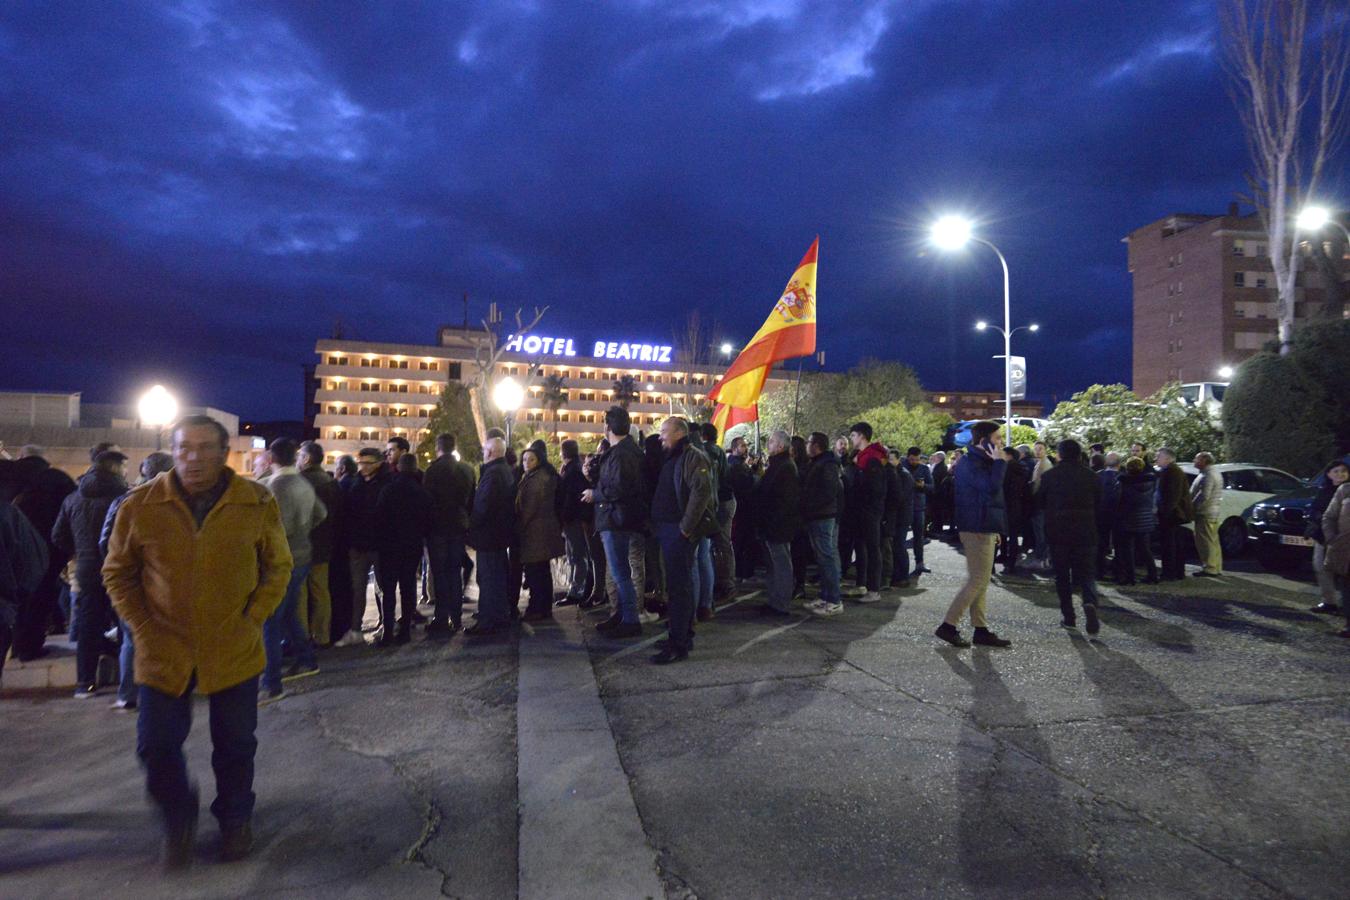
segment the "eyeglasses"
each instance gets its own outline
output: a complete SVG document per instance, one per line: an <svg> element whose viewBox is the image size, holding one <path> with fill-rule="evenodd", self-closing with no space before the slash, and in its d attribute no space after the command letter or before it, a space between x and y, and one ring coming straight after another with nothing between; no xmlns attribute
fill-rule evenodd
<svg viewBox="0 0 1350 900"><path fill-rule="evenodd" d="M363 459L358 460L358 466L371 466L380 464L380 460L371 459L367 459L363 458Z"/></svg>

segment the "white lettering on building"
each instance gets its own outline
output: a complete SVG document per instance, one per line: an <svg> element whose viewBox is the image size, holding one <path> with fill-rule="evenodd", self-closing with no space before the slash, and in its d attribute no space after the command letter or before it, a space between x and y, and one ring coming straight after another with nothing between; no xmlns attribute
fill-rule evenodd
<svg viewBox="0 0 1350 900"><path fill-rule="evenodd" d="M646 362L671 363L673 347L632 342L594 341L592 355L598 359L626 360ZM531 355L548 355L573 357L577 355L574 339L531 335L509 335L503 350Z"/></svg>

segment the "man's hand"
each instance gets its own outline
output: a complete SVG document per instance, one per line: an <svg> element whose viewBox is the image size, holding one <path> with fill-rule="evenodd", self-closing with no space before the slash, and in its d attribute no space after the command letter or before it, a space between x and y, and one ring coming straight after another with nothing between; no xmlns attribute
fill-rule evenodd
<svg viewBox="0 0 1350 900"><path fill-rule="evenodd" d="M594 502L594 493L593 489L587 489L582 492L580 496L581 502L590 503Z"/></svg>

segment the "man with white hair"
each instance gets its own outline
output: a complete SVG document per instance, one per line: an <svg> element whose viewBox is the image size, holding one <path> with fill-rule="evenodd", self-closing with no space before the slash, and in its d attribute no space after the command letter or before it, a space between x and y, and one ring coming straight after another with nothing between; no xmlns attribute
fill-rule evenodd
<svg viewBox="0 0 1350 900"><path fill-rule="evenodd" d="M510 569L506 552L514 536L516 483L505 457L506 446L502 437L488 438L483 447L484 460L475 494L469 526L468 542L477 552L476 580L479 587L478 621L463 632L471 636L490 635L509 628L511 617Z"/></svg>
<svg viewBox="0 0 1350 900"><path fill-rule="evenodd" d="M1202 568L1196 577L1217 577L1222 574L1222 549L1218 532L1219 519L1221 515L1220 506L1224 489L1222 479L1213 468L1214 458L1210 452L1200 452L1194 458L1194 465L1198 473L1190 487L1192 504L1194 512L1194 528L1196 549Z"/></svg>
<svg viewBox="0 0 1350 900"><path fill-rule="evenodd" d="M665 564L669 609L668 634L660 653L652 658L655 664L664 665L686 659L692 647L695 606L694 581L695 554L698 543L719 527L716 518L716 498L710 475L710 463L703 451L689 442L689 424L682 417L672 416L661 425L660 438L667 455L659 476L651 508L651 521L660 544Z"/></svg>

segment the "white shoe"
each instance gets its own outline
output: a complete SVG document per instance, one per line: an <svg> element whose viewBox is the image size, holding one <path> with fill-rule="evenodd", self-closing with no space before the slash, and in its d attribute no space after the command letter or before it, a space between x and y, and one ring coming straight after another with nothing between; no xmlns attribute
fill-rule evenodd
<svg viewBox="0 0 1350 900"><path fill-rule="evenodd" d="M263 690L260 694L258 702L258 707L264 707L284 699L287 695L283 688L274 692Z"/></svg>
<svg viewBox="0 0 1350 900"><path fill-rule="evenodd" d="M857 602L864 604L879 602L882 598L879 592L869 592L858 598L857 597Z"/></svg>
<svg viewBox="0 0 1350 900"><path fill-rule="evenodd" d="M341 638L335 642L334 646L339 647L344 647L359 646L364 644L365 640L362 634L358 631L350 630Z"/></svg>
<svg viewBox="0 0 1350 900"><path fill-rule="evenodd" d="M851 597L855 598L864 596L867 592L865 587L857 586L845 588L841 591L842 596Z"/></svg>
<svg viewBox="0 0 1350 900"><path fill-rule="evenodd" d="M844 610L842 603L829 603L823 600L816 600L806 605L807 611L814 615L822 617L827 617L841 614Z"/></svg>
<svg viewBox="0 0 1350 900"><path fill-rule="evenodd" d="M659 621L659 615L644 609L639 612L638 617L640 624L650 624Z"/></svg>

